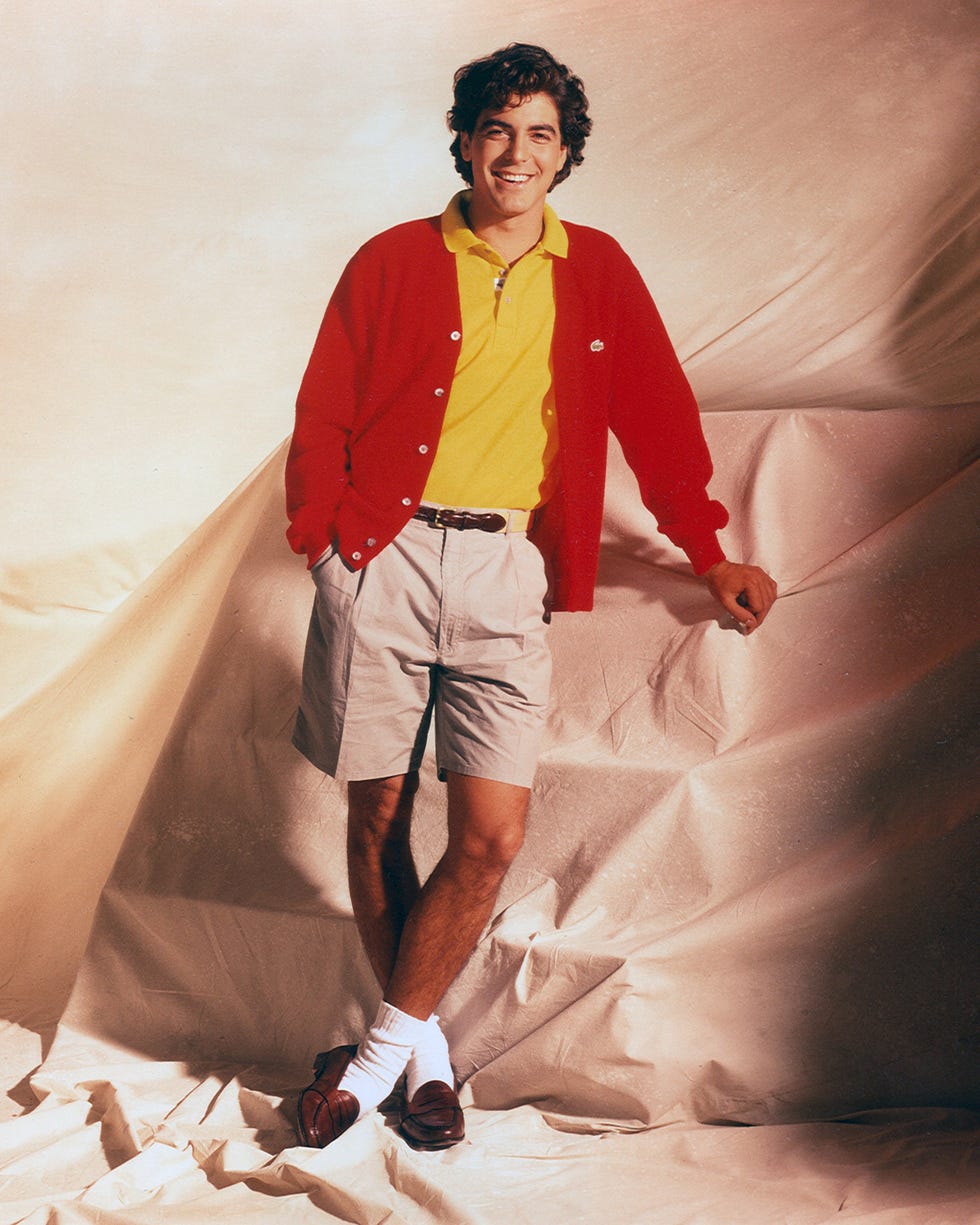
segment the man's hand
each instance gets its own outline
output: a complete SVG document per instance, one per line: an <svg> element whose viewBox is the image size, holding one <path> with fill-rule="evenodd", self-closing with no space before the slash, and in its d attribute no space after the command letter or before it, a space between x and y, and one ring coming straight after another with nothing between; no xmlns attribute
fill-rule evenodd
<svg viewBox="0 0 980 1225"><path fill-rule="evenodd" d="M775 583L766 572L759 567L722 560L713 566L702 575L716 599L740 625L744 633L749 634L762 623L776 598L777 588Z"/></svg>

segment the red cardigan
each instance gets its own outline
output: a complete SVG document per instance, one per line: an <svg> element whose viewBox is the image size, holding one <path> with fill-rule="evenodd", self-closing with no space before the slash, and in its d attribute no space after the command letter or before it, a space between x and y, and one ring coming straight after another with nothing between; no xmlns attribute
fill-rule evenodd
<svg viewBox="0 0 980 1225"><path fill-rule="evenodd" d="M454 254L445 247L438 217L404 223L368 241L349 262L329 303L298 395L296 423L286 467L288 542L312 563L333 540L352 568L361 568L390 542L417 509L436 450L459 349L461 321ZM642 499L666 535L685 551L698 574L724 557L715 533L729 519L723 505L706 497L712 469L695 400L642 278L615 240L600 231L566 222L569 255L554 261L556 316L552 350L561 475L557 491L537 515L531 535L546 559L550 579L549 608L557 611L592 608L602 517L608 427L613 430L638 481Z"/></svg>

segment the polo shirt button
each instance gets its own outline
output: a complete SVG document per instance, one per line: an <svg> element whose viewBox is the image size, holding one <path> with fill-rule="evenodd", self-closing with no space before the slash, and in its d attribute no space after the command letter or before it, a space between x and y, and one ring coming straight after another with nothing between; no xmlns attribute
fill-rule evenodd
<svg viewBox="0 0 980 1225"><path fill-rule="evenodd" d="M442 387L434 389L434 395L437 397L441 397L445 395L445 391Z"/></svg>
<svg viewBox="0 0 980 1225"><path fill-rule="evenodd" d="M402 500L402 504L405 506L412 506L412 499L405 496Z"/></svg>
<svg viewBox="0 0 980 1225"><path fill-rule="evenodd" d="M370 537L365 541L367 547L371 548L375 546L377 542L375 537Z"/></svg>
<svg viewBox="0 0 980 1225"><path fill-rule="evenodd" d="M351 555L352 560L356 561L360 560L362 555L359 551L354 551Z"/></svg>
<svg viewBox="0 0 980 1225"><path fill-rule="evenodd" d="M457 341L461 339L461 331L455 330L450 333L450 340Z"/></svg>
<svg viewBox="0 0 980 1225"><path fill-rule="evenodd" d="M418 448L419 453L424 455L428 453L429 447L425 444L421 444Z"/></svg>

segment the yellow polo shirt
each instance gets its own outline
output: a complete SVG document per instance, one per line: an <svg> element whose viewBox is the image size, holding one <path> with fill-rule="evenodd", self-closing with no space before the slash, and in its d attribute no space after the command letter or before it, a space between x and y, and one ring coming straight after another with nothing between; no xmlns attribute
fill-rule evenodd
<svg viewBox="0 0 980 1225"><path fill-rule="evenodd" d="M461 206L470 193L462 192L451 200L441 218L443 241L456 258L462 322L461 346L437 452L423 496L425 501L450 506L532 509L547 502L557 480L558 439L551 365L551 343L555 317L552 260L567 257L567 234L551 207L545 208L542 236L538 244L512 266L468 228Z"/></svg>

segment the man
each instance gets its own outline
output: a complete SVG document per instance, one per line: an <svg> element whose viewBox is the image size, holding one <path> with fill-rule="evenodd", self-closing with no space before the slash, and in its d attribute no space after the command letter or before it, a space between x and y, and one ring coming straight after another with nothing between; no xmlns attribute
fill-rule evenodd
<svg viewBox="0 0 980 1225"><path fill-rule="evenodd" d="M293 742L322 770L349 782L348 866L353 915L384 996L375 1022L359 1043L318 1056L316 1080L300 1097L299 1122L304 1142L325 1146L383 1100L406 1072L401 1131L417 1147L439 1149L462 1139L463 1124L447 1046L434 1011L489 920L500 883L520 847L546 706L550 667L544 627L553 610L588 610L592 604L600 535L607 428L613 428L661 530L682 547L721 605L750 633L765 619L777 590L763 570L726 561L715 536L728 514L704 492L711 470L694 399L641 277L613 239L597 230L560 222L546 203L547 193L579 163L591 123L581 82L542 48L514 44L457 71L450 120L456 166L469 186L437 217L403 224L369 241L352 259L332 296L301 388L286 477L291 546L308 557L317 590L304 664L303 697ZM423 887L408 846L412 805L431 714L435 719L437 765L448 797L448 848Z"/></svg>

